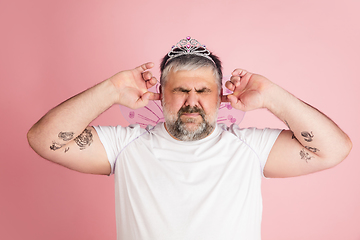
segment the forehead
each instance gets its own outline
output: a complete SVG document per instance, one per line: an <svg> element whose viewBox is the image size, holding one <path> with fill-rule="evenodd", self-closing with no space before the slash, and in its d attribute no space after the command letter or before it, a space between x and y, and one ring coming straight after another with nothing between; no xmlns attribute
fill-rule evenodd
<svg viewBox="0 0 360 240"><path fill-rule="evenodd" d="M206 87L210 88L217 87L217 80L214 73L212 68L207 67L203 67L195 70L186 70L170 71L167 80L165 87L165 89L170 88L178 87L197 88L202 87Z"/></svg>

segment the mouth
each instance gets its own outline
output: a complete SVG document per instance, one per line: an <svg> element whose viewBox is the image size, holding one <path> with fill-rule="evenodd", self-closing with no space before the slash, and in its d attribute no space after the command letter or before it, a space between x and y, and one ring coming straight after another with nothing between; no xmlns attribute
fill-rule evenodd
<svg viewBox="0 0 360 240"><path fill-rule="evenodd" d="M179 118L180 117L183 116L191 118L195 118L199 116L201 116L203 119L205 116L205 114L203 110L197 107L193 107L187 106L188 107L181 108L178 113Z"/></svg>
<svg viewBox="0 0 360 240"><path fill-rule="evenodd" d="M200 113L182 113L181 117L182 116L191 117L196 117L201 116Z"/></svg>

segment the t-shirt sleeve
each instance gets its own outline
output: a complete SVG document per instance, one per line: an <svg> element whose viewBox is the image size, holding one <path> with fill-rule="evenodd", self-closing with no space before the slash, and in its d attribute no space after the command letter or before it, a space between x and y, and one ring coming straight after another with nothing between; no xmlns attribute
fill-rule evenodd
<svg viewBox="0 0 360 240"><path fill-rule="evenodd" d="M135 138L140 135L141 128L137 125L133 126L132 125L128 127L116 126L93 126L99 136L100 140L104 147L107 155L108 160L111 166L111 174L114 174L116 160L119 155L124 147Z"/></svg>
<svg viewBox="0 0 360 240"><path fill-rule="evenodd" d="M253 128L241 129L237 127L239 126L234 126L233 129L234 133L246 144L255 152L259 160L263 176L264 176L263 171L270 152L274 144L282 130L280 129L272 129L268 128L262 129Z"/></svg>

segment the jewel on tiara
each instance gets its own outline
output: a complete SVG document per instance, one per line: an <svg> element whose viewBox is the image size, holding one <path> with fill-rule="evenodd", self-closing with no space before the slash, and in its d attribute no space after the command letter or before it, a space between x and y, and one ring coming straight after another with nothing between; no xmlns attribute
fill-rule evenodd
<svg viewBox="0 0 360 240"><path fill-rule="evenodd" d="M196 55L204 57L210 60L216 65L212 58L208 55L210 55L210 51L206 49L206 45L202 45L195 39L193 39L189 36L184 39L181 39L176 45L172 46L172 48L168 53L169 58L166 63L172 59L183 55L187 55L191 54L192 55Z"/></svg>

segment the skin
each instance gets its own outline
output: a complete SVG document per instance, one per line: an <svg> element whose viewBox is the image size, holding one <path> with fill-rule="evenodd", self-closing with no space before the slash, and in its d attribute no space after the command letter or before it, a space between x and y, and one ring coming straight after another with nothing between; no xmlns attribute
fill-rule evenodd
<svg viewBox="0 0 360 240"><path fill-rule="evenodd" d="M231 80L226 83L226 87L234 92L227 97L223 97L223 101L229 101L234 108L244 111L248 111L261 108L266 108L288 126L289 130L282 131L275 143L268 157L267 163L264 168L264 175L267 177L290 177L303 175L327 169L335 166L345 159L352 147L351 140L332 120L316 109L300 100L282 88L261 75L251 73L241 69L235 69L232 74ZM309 136L312 136L309 143Z"/></svg>
<svg viewBox="0 0 360 240"><path fill-rule="evenodd" d="M120 72L110 78L67 100L52 109L47 113L36 123L32 127L28 132L27 136L29 144L33 149L37 153L44 158L60 165L79 172L95 174L110 174L111 168L104 148L95 130L89 124L103 112L115 104L120 104L133 109L139 108L147 105L150 100L159 100L161 95L148 92L147 89L155 85L157 81L151 75L147 70L153 67L154 63L146 63L136 68ZM82 136L84 132L91 132L91 141L88 137L88 144L78 144L77 139L85 139ZM69 133L75 137L70 140L59 139L59 134L64 132Z"/></svg>
<svg viewBox="0 0 360 240"><path fill-rule="evenodd" d="M188 106L193 107L197 107L205 111L207 121L211 124L215 126L216 123L217 113L220 101L220 97L217 92L216 78L214 77L212 69L208 68L202 68L195 71L184 71L170 72L165 88L162 101L163 101L164 116L165 120L175 121L178 117L177 114L180 108ZM195 131L198 127L199 123L204 121L199 113L184 113L179 117L185 124L188 131ZM168 131L170 135L172 134Z"/></svg>
<svg viewBox="0 0 360 240"><path fill-rule="evenodd" d="M215 115L220 99L224 102L230 102L233 108L245 111L266 108L288 126L289 130L282 131L275 143L269 155L264 170L265 177L292 177L320 171L335 166L345 159L352 147L352 143L346 134L331 120L319 111L295 97L263 76L251 73L241 69L235 69L225 87L234 92L226 96L218 96L215 82L205 68L192 71L172 73L165 87L163 100L169 118L173 117L183 105L197 106L204 110L209 120L216 119ZM149 70L153 67L154 63L147 63L133 69L120 72L95 86L71 98L52 109L39 120L28 132L28 140L31 147L42 157L66 167L80 172L98 174L110 174L110 167L105 150L95 130L88 125L98 116L114 104L120 104L134 109L146 106L150 100L162 100L162 95L147 91L157 82ZM195 129L201 118L196 114L185 114L180 117L186 122L187 129Z"/></svg>

